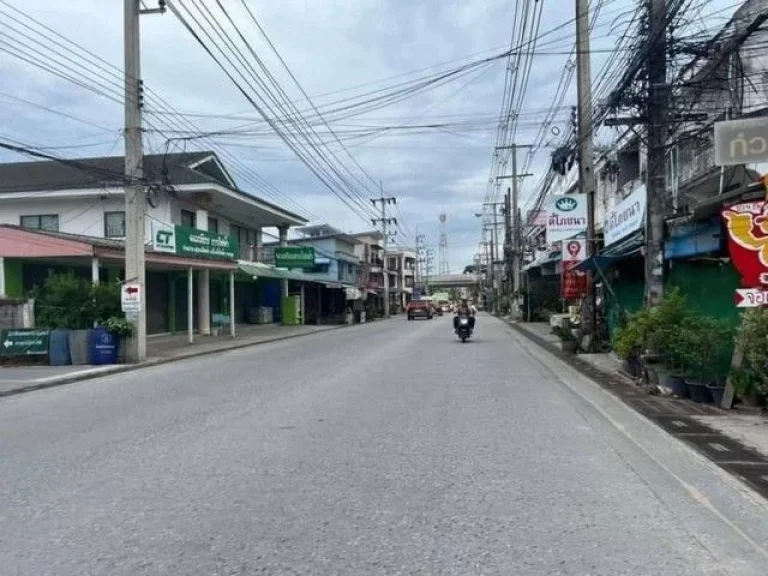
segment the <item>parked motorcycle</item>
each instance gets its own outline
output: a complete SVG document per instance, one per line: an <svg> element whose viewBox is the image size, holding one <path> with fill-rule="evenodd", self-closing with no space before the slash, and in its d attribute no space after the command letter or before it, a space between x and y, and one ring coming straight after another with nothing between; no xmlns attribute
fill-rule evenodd
<svg viewBox="0 0 768 576"><path fill-rule="evenodd" d="M458 320L458 326L456 332L458 337L464 343L470 338L472 334L472 330L470 326L470 321L469 317L465 316L460 316Z"/></svg>

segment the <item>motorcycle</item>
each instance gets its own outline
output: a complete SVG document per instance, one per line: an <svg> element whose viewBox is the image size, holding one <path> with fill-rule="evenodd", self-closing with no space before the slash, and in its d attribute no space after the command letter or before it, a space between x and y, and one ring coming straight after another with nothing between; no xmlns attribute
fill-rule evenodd
<svg viewBox="0 0 768 576"><path fill-rule="evenodd" d="M471 337L472 331L470 327L470 321L468 317L464 316L460 316L458 322L458 326L456 331L457 335L461 340L463 344Z"/></svg>

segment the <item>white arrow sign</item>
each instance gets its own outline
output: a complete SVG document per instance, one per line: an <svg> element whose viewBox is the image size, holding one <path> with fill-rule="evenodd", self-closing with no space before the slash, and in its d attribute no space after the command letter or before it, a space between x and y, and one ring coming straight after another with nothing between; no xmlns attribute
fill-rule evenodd
<svg viewBox="0 0 768 576"><path fill-rule="evenodd" d="M12 341L8 340L6 340L3 344L5 348L6 348L10 347L13 343Z"/></svg>
<svg viewBox="0 0 768 576"><path fill-rule="evenodd" d="M768 304L768 290L756 289L736 289L734 300L737 308L758 307Z"/></svg>

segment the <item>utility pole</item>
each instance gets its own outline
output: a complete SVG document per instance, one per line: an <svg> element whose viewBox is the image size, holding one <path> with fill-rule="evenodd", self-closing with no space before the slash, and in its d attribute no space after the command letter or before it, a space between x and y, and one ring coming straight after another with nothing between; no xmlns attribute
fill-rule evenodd
<svg viewBox="0 0 768 576"><path fill-rule="evenodd" d="M424 234L418 234L418 229L415 240L416 244L416 274L415 285L420 285L420 284L424 277L423 272L422 265L425 264L425 254L424 254L426 238Z"/></svg>
<svg viewBox="0 0 768 576"><path fill-rule="evenodd" d="M388 225L397 224L396 218L387 217L386 207L390 204L396 204L396 198L392 197L383 197L370 200L374 206L381 204L381 218L376 219L372 219L373 226L380 224L383 237L383 265L384 287L383 291L384 297L384 312L385 318L390 318L389 280L387 250L389 235L387 229Z"/></svg>
<svg viewBox="0 0 768 576"><path fill-rule="evenodd" d="M649 23L650 21L648 60L648 87L649 93L647 114L649 147L648 154L648 208L647 212L645 272L646 280L646 301L651 307L659 304L663 296L664 287L663 282L664 264L663 257L665 196L666 192L666 180L667 100L666 56L667 50L667 2L663 0L649 0Z"/></svg>
<svg viewBox="0 0 768 576"><path fill-rule="evenodd" d="M134 334L126 343L126 357L129 362L136 363L143 361L146 357L146 328L145 235L146 192L143 182L143 121L142 117L143 99L143 83L141 79L140 51L140 16L144 14L164 13L165 9L165 0L158 1L159 8L142 10L140 6L140 0L124 0L124 98L125 120L124 138L125 146L125 214L126 223L125 252L125 282L139 284L140 303L138 312L127 314L127 318L134 326Z"/></svg>
<svg viewBox="0 0 768 576"><path fill-rule="evenodd" d="M587 256L591 257L597 254L595 231L595 188L593 146L591 81L590 60L589 0L576 0L576 40L577 62L577 94L578 106L577 129L579 164L579 193L587 195ZM589 332L594 338L596 334L596 296L593 279L589 278L587 284L589 306L591 310Z"/></svg>
<svg viewBox="0 0 768 576"><path fill-rule="evenodd" d="M429 285L429 278L431 273L434 256L434 248L426 248L425 253L425 284L426 294L428 298L430 294Z"/></svg>
<svg viewBox="0 0 768 576"><path fill-rule="evenodd" d="M532 176L530 173L518 174L517 169L517 151L521 148L534 148L528 144L518 144L514 143L508 146L497 147L496 150L511 150L511 157L512 174L497 177L497 181L511 177L512 181L511 191L508 187L506 202L506 223L510 232L509 240L513 261L509 263L512 270L511 279L511 291L515 299L519 298L522 255L521 236L519 212L519 179Z"/></svg>

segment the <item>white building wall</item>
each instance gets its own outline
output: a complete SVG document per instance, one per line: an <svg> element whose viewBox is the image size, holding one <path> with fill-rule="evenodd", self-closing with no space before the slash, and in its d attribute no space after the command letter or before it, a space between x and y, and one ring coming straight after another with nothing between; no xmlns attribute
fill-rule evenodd
<svg viewBox="0 0 768 576"><path fill-rule="evenodd" d="M20 225L22 216L47 215L59 215L59 231L67 233L103 237L105 232L104 217L105 212L125 211L124 195L114 192L100 196L63 198L55 199L32 195L26 198L4 198L0 207L0 224ZM153 219L168 222L170 218L170 204L168 198L160 197L155 208L148 206L146 222L146 240L151 239L151 223Z"/></svg>

